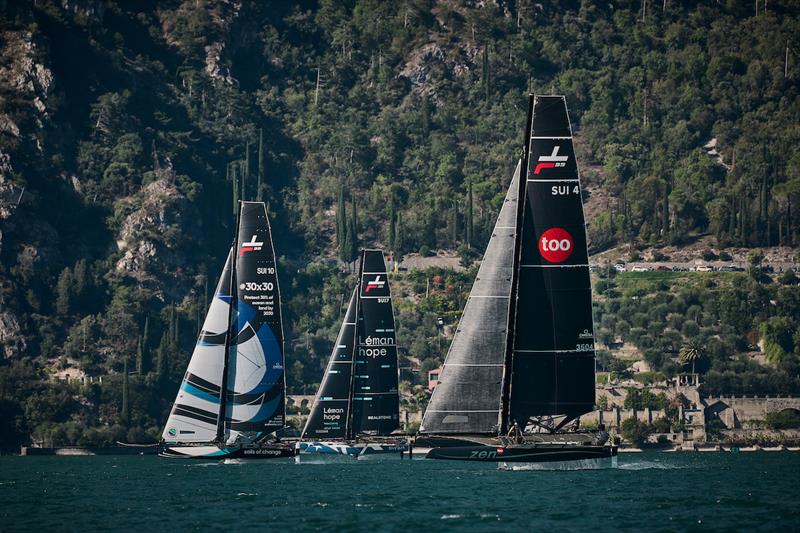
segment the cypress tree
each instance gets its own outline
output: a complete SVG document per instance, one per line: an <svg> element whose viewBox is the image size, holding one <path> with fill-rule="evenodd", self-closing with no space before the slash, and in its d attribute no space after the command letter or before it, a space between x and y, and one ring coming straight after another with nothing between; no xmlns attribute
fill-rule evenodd
<svg viewBox="0 0 800 533"><path fill-rule="evenodd" d="M396 249L396 218L397 216L394 198L393 194L390 197L390 209L388 237L389 248L393 253Z"/></svg>
<svg viewBox="0 0 800 533"><path fill-rule="evenodd" d="M180 329L180 314L175 310L174 326L173 337L172 341L176 348L176 350L179 345Z"/></svg>
<svg viewBox="0 0 800 533"><path fill-rule="evenodd" d="M88 270L87 260L81 259L76 263L73 274L74 286L74 292L78 305L86 301L88 289L91 282Z"/></svg>
<svg viewBox="0 0 800 533"><path fill-rule="evenodd" d="M427 138L429 134L430 128L430 108L429 101L427 96L423 96L421 104L421 119L422 132L423 138Z"/></svg>
<svg viewBox="0 0 800 533"><path fill-rule="evenodd" d="M466 243L470 248L472 247L473 233L474 228L473 225L473 193L472 182L470 181L468 185L467 210L467 218L465 228L465 237Z"/></svg>
<svg viewBox="0 0 800 533"><path fill-rule="evenodd" d="M339 249L339 254L342 261L347 261L346 257L348 248L347 237L347 233L348 220L346 212L346 206L344 200L344 188L340 188L339 203L337 211L337 242Z"/></svg>
<svg viewBox="0 0 800 533"><path fill-rule="evenodd" d="M157 361L156 370L159 381L163 381L166 378L168 365L168 359L169 355L168 352L170 344L168 332L164 331L157 350Z"/></svg>
<svg viewBox="0 0 800 533"><path fill-rule="evenodd" d="M489 72L490 68L489 64L488 45L486 45L483 50L482 64L481 83L485 98L488 102L489 98L489 88L490 74Z"/></svg>
<svg viewBox="0 0 800 533"><path fill-rule="evenodd" d="M404 232L402 218L402 213L398 211L397 215L396 234L396 249L397 255L401 255L403 250L404 244ZM397 258L396 261L400 261Z"/></svg>
<svg viewBox="0 0 800 533"><path fill-rule="evenodd" d="M458 222L459 214L458 201L454 200L453 204L452 213L452 218L451 222L452 226L452 242L453 248L455 248L458 240L459 232L459 226Z"/></svg>
<svg viewBox="0 0 800 533"><path fill-rule="evenodd" d="M345 237L342 248L342 252L341 257L342 261L349 263L352 261L353 254L354 240L354 229L353 225L352 218L347 218L346 224Z"/></svg>
<svg viewBox="0 0 800 533"><path fill-rule="evenodd" d="M263 201L262 189L265 179L265 165L264 154L263 135L263 131L260 127L259 132L258 163L258 175L256 199L258 201Z"/></svg>
<svg viewBox="0 0 800 533"><path fill-rule="evenodd" d="M122 399L121 420L124 426L128 427L130 423L129 389L128 361L128 357L125 355L124 362L122 392Z"/></svg>
<svg viewBox="0 0 800 533"><path fill-rule="evenodd" d="M143 375L144 364L143 357L143 347L142 336L139 336L137 340L136 370L138 375Z"/></svg>
<svg viewBox="0 0 800 533"><path fill-rule="evenodd" d="M146 316L143 330L142 339L142 369L140 373L148 370L150 361L149 358L149 316Z"/></svg>
<svg viewBox="0 0 800 533"><path fill-rule="evenodd" d="M343 239L345 238L346 230L346 205L344 197L344 186L340 187L339 200L339 209L337 212L339 216L338 224L340 233Z"/></svg>
<svg viewBox="0 0 800 533"><path fill-rule="evenodd" d="M359 241L358 234L359 228L358 224L357 207L357 201L354 196L352 199L352 212L351 216L352 220L352 236L351 249L354 252L350 255L355 259L358 254Z"/></svg>
<svg viewBox="0 0 800 533"><path fill-rule="evenodd" d="M233 213L235 217L238 213L238 203L239 199L238 182L238 178L236 168L236 164L232 162L231 171L232 192L233 204Z"/></svg>
<svg viewBox="0 0 800 533"><path fill-rule="evenodd" d="M74 289L73 277L70 269L66 266L59 276L56 291L57 295L56 300L56 309L60 315L67 315L70 311Z"/></svg>
<svg viewBox="0 0 800 533"><path fill-rule="evenodd" d="M248 139L246 143L246 151L245 156L243 173L242 180L242 199L246 201L246 185L249 181L250 177L250 161L251 141Z"/></svg>

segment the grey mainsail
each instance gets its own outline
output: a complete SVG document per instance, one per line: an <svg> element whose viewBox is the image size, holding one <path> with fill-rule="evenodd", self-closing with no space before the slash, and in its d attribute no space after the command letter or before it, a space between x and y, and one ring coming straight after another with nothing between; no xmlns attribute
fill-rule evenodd
<svg viewBox="0 0 800 533"><path fill-rule="evenodd" d="M449 350L437 385L424 415L420 430L421 434L497 434L501 418L501 399L507 343L507 326L513 274L518 195L521 161L516 168L462 316Z"/></svg>

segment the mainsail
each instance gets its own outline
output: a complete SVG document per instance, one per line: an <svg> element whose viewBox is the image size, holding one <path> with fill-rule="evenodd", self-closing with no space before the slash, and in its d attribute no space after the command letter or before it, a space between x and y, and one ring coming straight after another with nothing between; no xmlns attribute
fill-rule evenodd
<svg viewBox="0 0 800 533"><path fill-rule="evenodd" d="M450 434L473 435L504 433L513 423L523 428L534 418L563 416L556 428L594 408L594 341L587 243L581 193L566 103L563 96L531 96L525 143L525 157L516 171L439 378L420 427L420 434Z"/></svg>
<svg viewBox="0 0 800 533"><path fill-rule="evenodd" d="M507 423L518 423L522 428L533 416L564 415L563 423L594 409L594 342L591 293L586 234L581 191L566 103L563 96L534 96L532 103L532 118L528 129L525 180L522 184L521 223L517 250L519 263L512 307L513 348L508 396L509 413Z"/></svg>
<svg viewBox="0 0 800 533"><path fill-rule="evenodd" d="M360 435L387 435L399 427L398 370L393 310L383 254L380 250L364 250L361 255L358 282L351 299L327 368L301 438L351 439Z"/></svg>
<svg viewBox="0 0 800 533"><path fill-rule="evenodd" d="M262 435L283 427L285 418L285 386L283 338L277 268L270 227L264 202L241 202L236 250L235 291L231 324L230 350L227 367L227 389L224 428L227 442L231 443L239 439L254 440Z"/></svg>
<svg viewBox="0 0 800 533"><path fill-rule="evenodd" d="M359 283L359 297L356 332L356 346L353 373L353 400L350 435L354 436L360 434L387 435L399 427L398 362L395 335L395 325L390 291L383 253L379 250L363 250L361 256Z"/></svg>
<svg viewBox="0 0 800 533"><path fill-rule="evenodd" d="M220 397L230 302L230 291L233 249L228 256L206 316L201 332L162 435L163 439L168 442L210 442L214 440L217 433Z"/></svg>
<svg viewBox="0 0 800 533"><path fill-rule="evenodd" d="M356 309L358 296L356 287L353 292L332 353L313 405L301 437L337 439L347 439L347 421L350 415L351 405L351 387L355 337Z"/></svg>
<svg viewBox="0 0 800 533"><path fill-rule="evenodd" d="M421 423L420 432L431 434L497 434L501 420L501 397L507 341L506 337L513 272L513 257L516 234L517 203L521 162L517 166L472 288L435 389Z"/></svg>

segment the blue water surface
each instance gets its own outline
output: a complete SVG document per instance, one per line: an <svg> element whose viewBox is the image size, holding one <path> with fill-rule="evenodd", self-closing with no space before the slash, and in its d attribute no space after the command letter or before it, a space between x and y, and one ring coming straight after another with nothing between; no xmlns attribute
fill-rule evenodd
<svg viewBox="0 0 800 533"><path fill-rule="evenodd" d="M0 531L165 531L218 530L295 531L406 531L410 530L505 531L746 531L787 531L800 529L800 506L797 501L800 484L800 452L717 453L641 453L620 455L616 468L569 470L503 470L494 464L423 460L338 461L334 463L295 463L290 459L224 463L196 462L145 456L51 457L0 457Z"/></svg>

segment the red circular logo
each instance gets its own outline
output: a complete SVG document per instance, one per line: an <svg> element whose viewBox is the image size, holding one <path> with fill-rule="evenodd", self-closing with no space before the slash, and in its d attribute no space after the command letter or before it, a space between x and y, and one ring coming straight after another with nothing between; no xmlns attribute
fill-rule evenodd
<svg viewBox="0 0 800 533"><path fill-rule="evenodd" d="M561 263L567 260L572 254L574 247L573 239L567 231L561 228L550 228L543 233L539 239L538 246L541 254L548 262L555 263Z"/></svg>

